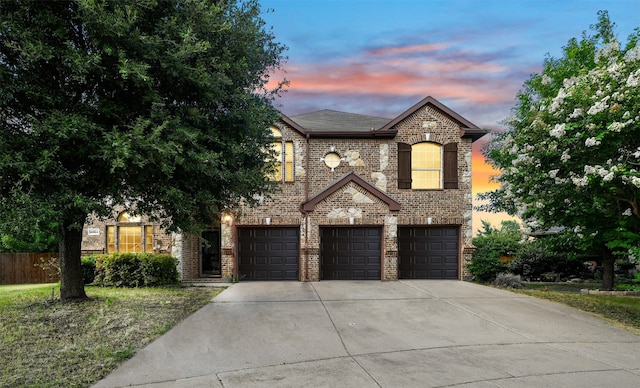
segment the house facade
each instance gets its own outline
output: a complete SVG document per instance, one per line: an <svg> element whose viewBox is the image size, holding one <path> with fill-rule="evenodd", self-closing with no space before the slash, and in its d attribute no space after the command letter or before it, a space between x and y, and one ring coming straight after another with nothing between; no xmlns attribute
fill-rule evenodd
<svg viewBox="0 0 640 388"><path fill-rule="evenodd" d="M471 147L485 132L432 97L427 97L393 119L375 117L327 110L289 117L284 116L271 127L279 167L273 179L279 181L280 190L254 207L243 206L223 215L199 236L172 234L170 238L148 235L158 249L170 252L179 259L182 278L185 282L217 281L232 276L249 280L287 280L310 281L350 279L355 280L440 279L463 279L467 277L464 265L472 256L472 237ZM117 227L127 225L115 222L110 235L105 226L103 241L116 249L120 240ZM140 223L142 235L148 229Z"/></svg>

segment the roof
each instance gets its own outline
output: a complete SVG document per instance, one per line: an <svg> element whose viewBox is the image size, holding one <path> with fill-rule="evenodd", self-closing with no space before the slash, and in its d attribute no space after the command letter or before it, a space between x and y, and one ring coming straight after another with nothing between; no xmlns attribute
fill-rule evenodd
<svg viewBox="0 0 640 388"><path fill-rule="evenodd" d="M377 131L392 119L344 112L332 110L322 110L305 114L290 117L289 118L305 129L307 133L319 136L337 136L341 135L348 136L354 136L363 135L370 136L377 132L381 134L395 135L396 130L389 130L381 132Z"/></svg>
<svg viewBox="0 0 640 388"><path fill-rule="evenodd" d="M394 137L397 133L396 125L426 105L430 105L444 114L460 126L461 137L470 138L475 141L484 136L487 132L464 118L432 97L428 96L397 117L393 119L329 110L323 110L289 117L282 115L282 120L304 136L315 137Z"/></svg>

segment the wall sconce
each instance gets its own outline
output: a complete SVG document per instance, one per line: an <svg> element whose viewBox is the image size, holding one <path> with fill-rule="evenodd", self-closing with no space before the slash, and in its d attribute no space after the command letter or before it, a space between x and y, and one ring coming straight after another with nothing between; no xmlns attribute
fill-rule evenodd
<svg viewBox="0 0 640 388"><path fill-rule="evenodd" d="M349 217L349 224L353 225L355 222L355 218L353 217Z"/></svg>
<svg viewBox="0 0 640 388"><path fill-rule="evenodd" d="M224 224L229 225L231 225L233 220L233 218L231 214L227 213L226 212L223 216L222 220Z"/></svg>
<svg viewBox="0 0 640 388"><path fill-rule="evenodd" d="M265 219L265 223L266 225L270 225L271 223L271 219L270 217L266 217Z"/></svg>
<svg viewBox="0 0 640 388"><path fill-rule="evenodd" d="M432 217L428 217L427 220L427 222L430 226L433 222L433 221Z"/></svg>

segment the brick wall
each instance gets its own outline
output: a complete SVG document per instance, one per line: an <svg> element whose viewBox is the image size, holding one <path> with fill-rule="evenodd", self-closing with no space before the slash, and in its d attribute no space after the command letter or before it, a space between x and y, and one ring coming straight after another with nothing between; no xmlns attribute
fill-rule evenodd
<svg viewBox="0 0 640 388"><path fill-rule="evenodd" d="M294 141L295 182L281 184L282 191L265 200L256 208L241 208L242 215L235 220L237 225L261 225L267 217L271 219L271 225L301 225L301 255L300 276L302 280L319 280L319 227L349 225L349 218L354 218L354 225L383 225L384 236L383 269L385 280L397 279L397 242L396 231L398 225L455 225L461 228L460 255L463 262L471 258L462 251L471 244L472 233L471 220L472 205L471 184L471 139L461 139L459 125L430 106L425 106L398 124L398 135L393 139L377 138L366 139L348 138L311 138L309 142L298 132L283 124L279 125L284 140ZM436 190L397 189L397 142L413 144L427 140L444 145L453 142L458 143L458 189ZM350 172L356 174L400 203L403 207L397 212L391 212L386 204L357 185L351 182L318 204L313 212L306 215L301 213L300 205L308 199L305 188L305 181L308 175L308 196L312 197L323 191ZM321 160L330 151L339 154L342 159L340 165L332 170ZM307 145L309 157L305 159ZM464 276L464 267L459 272ZM230 245L229 252L234 253Z"/></svg>
<svg viewBox="0 0 640 388"><path fill-rule="evenodd" d="M148 216L141 216L140 222L126 223L118 223L117 218L124 209L122 206L116 206L111 216L105 219L101 219L93 214L88 217L83 229L82 240L82 250L83 254L100 253L107 253L107 226L127 225L134 226L139 226L152 225L152 230L153 240L152 244L154 253L170 253L172 243L171 238L171 234L163 230L157 222L151 222Z"/></svg>

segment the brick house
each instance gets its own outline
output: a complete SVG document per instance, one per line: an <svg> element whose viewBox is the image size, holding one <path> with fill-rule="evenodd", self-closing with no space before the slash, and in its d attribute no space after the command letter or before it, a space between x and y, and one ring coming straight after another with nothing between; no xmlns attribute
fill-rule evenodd
<svg viewBox="0 0 640 388"><path fill-rule="evenodd" d="M280 191L253 208L243 207L232 213L226 213L200 236L172 235L170 242L166 235L139 222L141 241L156 241L148 248L169 251L180 260L182 279L188 282L216 281L230 275L241 275L247 280L288 280L315 281L333 279L394 280L401 278L462 279L466 277L464 263L470 259L472 232L471 145L486 132L431 97L427 97L394 119L383 118L326 110L290 117L284 116L271 127L275 148L280 157L279 170L274 178L280 181ZM104 229L102 240L117 251L123 222L113 222L110 231ZM101 226L87 225L95 230Z"/></svg>

